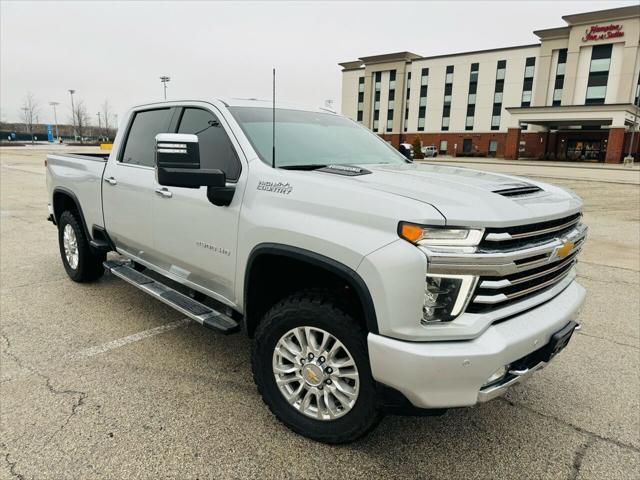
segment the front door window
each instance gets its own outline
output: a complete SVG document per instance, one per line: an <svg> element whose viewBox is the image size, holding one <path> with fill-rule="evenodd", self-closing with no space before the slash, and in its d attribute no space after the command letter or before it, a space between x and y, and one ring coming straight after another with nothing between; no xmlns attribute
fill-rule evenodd
<svg viewBox="0 0 640 480"><path fill-rule="evenodd" d="M567 160L597 162L604 158L604 146L602 140L568 140L567 145L567 152L566 156Z"/></svg>

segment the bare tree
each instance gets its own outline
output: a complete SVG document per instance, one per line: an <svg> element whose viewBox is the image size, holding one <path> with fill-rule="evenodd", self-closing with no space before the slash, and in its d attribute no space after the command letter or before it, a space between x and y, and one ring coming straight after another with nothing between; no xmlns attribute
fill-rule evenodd
<svg viewBox="0 0 640 480"><path fill-rule="evenodd" d="M76 127L76 132L80 138L80 142L83 143L84 139L88 132L88 128L90 124L90 117L86 107L83 100L79 100L75 105L73 113L75 117Z"/></svg>
<svg viewBox="0 0 640 480"><path fill-rule="evenodd" d="M31 142L34 143L34 136L33 131L39 109L40 108L39 103L35 97L32 92L28 92L23 99L23 103L21 109L21 118L24 124L28 134L31 136Z"/></svg>
<svg viewBox="0 0 640 480"><path fill-rule="evenodd" d="M101 135L105 137L109 140L112 138L113 119L112 115L111 106L108 100L105 100L101 108L102 110L102 128Z"/></svg>

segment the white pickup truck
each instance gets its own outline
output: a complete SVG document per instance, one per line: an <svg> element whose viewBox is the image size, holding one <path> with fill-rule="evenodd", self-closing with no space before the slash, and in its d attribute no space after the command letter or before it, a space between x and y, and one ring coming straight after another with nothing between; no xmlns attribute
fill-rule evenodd
<svg viewBox="0 0 640 480"><path fill-rule="evenodd" d="M433 414L490 400L548 363L567 343L578 325L574 320L586 292L575 280L575 265L588 231L581 221L582 202L574 193L545 183L451 166L412 163L371 132L335 113L280 104L272 110L268 102L252 100L216 100L160 103L135 107L127 114L109 157L55 154L47 156L47 179L50 220L58 226L61 260L72 281L96 281L106 270L205 326L226 334L242 330L252 339L252 369L259 392L275 416L294 431L324 443L350 442L371 430L384 413Z"/></svg>

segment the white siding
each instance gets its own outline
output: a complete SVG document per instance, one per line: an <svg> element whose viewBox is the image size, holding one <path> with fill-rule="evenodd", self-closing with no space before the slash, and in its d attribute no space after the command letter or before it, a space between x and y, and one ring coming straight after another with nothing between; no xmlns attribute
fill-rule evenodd
<svg viewBox="0 0 640 480"><path fill-rule="evenodd" d="M573 100L571 103L574 105L585 105L586 92L589 74L592 50L592 46L586 46L581 48L580 48L574 94Z"/></svg>
<svg viewBox="0 0 640 480"><path fill-rule="evenodd" d="M618 103L619 88L621 83L621 77L623 65L624 47L624 43L615 43L612 48L611 62L610 65L605 99L605 103Z"/></svg>
<svg viewBox="0 0 640 480"><path fill-rule="evenodd" d="M342 71L341 112L342 114L354 120L357 118L358 83L359 77L364 74L364 70L353 70L351 71Z"/></svg>
<svg viewBox="0 0 640 480"><path fill-rule="evenodd" d="M553 99L555 87L555 82L558 63L559 54L559 50L553 50L552 54L550 74L549 75L549 80L547 83L547 92L546 101L545 105L549 106L553 104Z"/></svg>

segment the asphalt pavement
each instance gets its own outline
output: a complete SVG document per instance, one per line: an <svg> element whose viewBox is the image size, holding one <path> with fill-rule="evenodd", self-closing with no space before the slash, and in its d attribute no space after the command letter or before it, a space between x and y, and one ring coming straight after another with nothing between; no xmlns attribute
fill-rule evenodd
<svg viewBox="0 0 640 480"><path fill-rule="evenodd" d="M109 274L94 284L75 284L67 278L59 257L56 229L46 221L45 148L0 148L0 479L233 478L277 478L612 479L638 478L640 467L640 364L640 189L631 170L615 181L574 168L498 165L484 169L523 171L576 190L585 200L585 220L592 232L578 267L579 280L588 290L587 300L577 319L584 327L552 364L500 399L472 408L450 410L445 416L418 418L389 416L366 438L351 445L327 446L299 437L280 424L262 403L251 378L249 357L250 341L242 335L223 337L188 321L178 313Z"/></svg>

